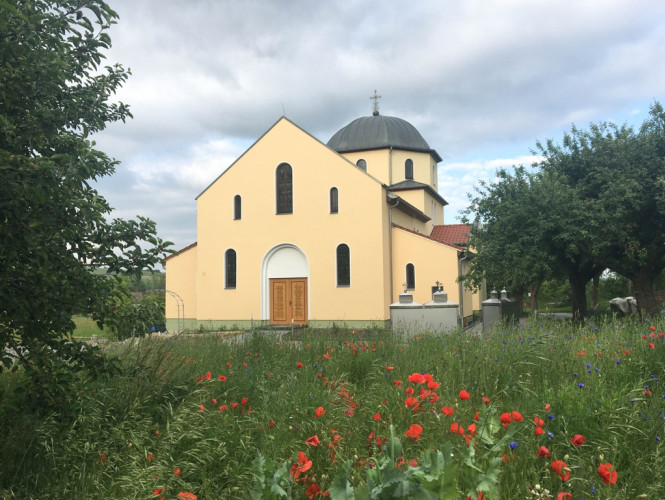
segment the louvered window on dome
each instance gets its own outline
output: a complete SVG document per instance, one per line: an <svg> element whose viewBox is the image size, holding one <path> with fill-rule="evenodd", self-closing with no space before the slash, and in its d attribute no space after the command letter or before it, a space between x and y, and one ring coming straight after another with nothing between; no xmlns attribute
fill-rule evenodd
<svg viewBox="0 0 665 500"><path fill-rule="evenodd" d="M346 287L350 286L350 253L348 245L344 244L337 245L336 254L337 276L337 287Z"/></svg>
<svg viewBox="0 0 665 500"><path fill-rule="evenodd" d="M415 266L411 263L410 263L406 265L406 286L408 290L415 290L416 286L415 285Z"/></svg>
<svg viewBox="0 0 665 500"><path fill-rule="evenodd" d="M405 162L405 179L413 179L414 177L413 167L413 163L412 159L407 159Z"/></svg>
<svg viewBox="0 0 665 500"><path fill-rule="evenodd" d="M358 159L360 160L357 160L356 165L358 167L364 171L367 171L367 165L366 160L362 159Z"/></svg>
<svg viewBox="0 0 665 500"><path fill-rule="evenodd" d="M338 202L338 190L335 186L330 189L330 213L333 214L337 214L339 209Z"/></svg>
<svg viewBox="0 0 665 500"><path fill-rule="evenodd" d="M241 196L239 195L235 195L234 198L234 212L233 219L236 220L241 220Z"/></svg>
<svg viewBox="0 0 665 500"><path fill-rule="evenodd" d="M290 165L286 163L282 163L277 167L276 174L276 214L288 214L293 213L293 194L292 173L292 169Z"/></svg>
<svg viewBox="0 0 665 500"><path fill-rule="evenodd" d="M236 252L232 249L228 249L225 253L225 289L236 289Z"/></svg>

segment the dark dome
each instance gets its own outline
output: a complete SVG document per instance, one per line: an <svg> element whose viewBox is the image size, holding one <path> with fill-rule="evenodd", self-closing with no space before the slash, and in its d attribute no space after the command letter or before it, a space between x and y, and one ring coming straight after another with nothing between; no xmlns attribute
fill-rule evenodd
<svg viewBox="0 0 665 500"><path fill-rule="evenodd" d="M391 147L398 149L427 152L431 153L440 162L440 156L432 149L413 125L401 118L379 115L357 118L341 129L328 141L327 145L339 153L366 150L379 149Z"/></svg>

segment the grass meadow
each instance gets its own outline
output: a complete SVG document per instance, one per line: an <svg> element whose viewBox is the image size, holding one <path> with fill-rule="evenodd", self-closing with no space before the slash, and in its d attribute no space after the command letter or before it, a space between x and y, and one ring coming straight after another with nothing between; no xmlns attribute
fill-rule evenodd
<svg viewBox="0 0 665 500"><path fill-rule="evenodd" d="M425 332L413 338L394 337L390 332L334 329L296 334L254 333L228 339L214 334L194 334L107 345L103 355L117 358L123 369L119 376L78 380L67 401L49 407L26 392L22 372L0 375L0 498L170 499L295 498L379 498L594 499L665 498L665 338L663 321L603 320L575 328L563 321L533 322L523 327L499 328L486 334Z"/></svg>

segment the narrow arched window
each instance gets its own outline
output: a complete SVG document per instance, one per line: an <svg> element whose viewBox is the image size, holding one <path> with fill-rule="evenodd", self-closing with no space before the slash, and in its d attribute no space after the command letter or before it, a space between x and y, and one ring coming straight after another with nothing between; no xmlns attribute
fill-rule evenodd
<svg viewBox="0 0 665 500"><path fill-rule="evenodd" d="M338 201L338 190L335 186L330 189L330 213L333 214L337 214L339 210Z"/></svg>
<svg viewBox="0 0 665 500"><path fill-rule="evenodd" d="M412 290L416 289L415 282L415 266L411 263L410 263L406 265L406 285L407 289Z"/></svg>
<svg viewBox="0 0 665 500"><path fill-rule="evenodd" d="M277 167L276 174L276 214L286 214L293 213L293 196L292 173L292 169L290 165L286 163L282 163Z"/></svg>
<svg viewBox="0 0 665 500"><path fill-rule="evenodd" d="M413 179L414 177L413 167L413 163L412 159L407 159L405 162L405 179Z"/></svg>
<svg viewBox="0 0 665 500"><path fill-rule="evenodd" d="M350 286L350 253L348 245L344 244L337 245L336 254L337 280L337 286L340 287Z"/></svg>
<svg viewBox="0 0 665 500"><path fill-rule="evenodd" d="M234 198L234 212L233 219L236 220L240 220L241 218L241 196L239 195L235 195Z"/></svg>
<svg viewBox="0 0 665 500"><path fill-rule="evenodd" d="M225 253L225 289L236 289L236 252L232 249L228 249Z"/></svg>
<svg viewBox="0 0 665 500"><path fill-rule="evenodd" d="M367 165L366 160L362 159L358 159L360 160L357 160L356 165L358 167L364 171L367 171Z"/></svg>

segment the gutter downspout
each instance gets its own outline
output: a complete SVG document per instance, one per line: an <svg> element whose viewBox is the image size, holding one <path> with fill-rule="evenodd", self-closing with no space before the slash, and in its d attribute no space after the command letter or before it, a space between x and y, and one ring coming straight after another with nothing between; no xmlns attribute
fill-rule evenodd
<svg viewBox="0 0 665 500"><path fill-rule="evenodd" d="M389 185L392 185L392 153L393 149L392 146L390 146L389 151Z"/></svg>
<svg viewBox="0 0 665 500"><path fill-rule="evenodd" d="M460 323L463 330L464 327L464 304L463 291L464 293L463 286L463 281L459 279L459 292L460 314ZM466 260L468 256L466 255L458 260L458 280L462 273L462 261Z"/></svg>
<svg viewBox="0 0 665 500"><path fill-rule="evenodd" d="M395 205L389 205L389 261L390 271L389 275L390 277L390 299L391 303L393 302L394 292L394 288L393 284L394 280L393 273L393 244L392 239L392 209L398 206L401 198L397 197Z"/></svg>

